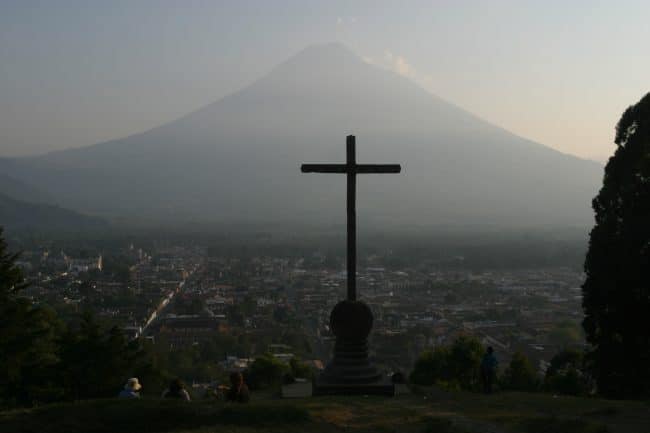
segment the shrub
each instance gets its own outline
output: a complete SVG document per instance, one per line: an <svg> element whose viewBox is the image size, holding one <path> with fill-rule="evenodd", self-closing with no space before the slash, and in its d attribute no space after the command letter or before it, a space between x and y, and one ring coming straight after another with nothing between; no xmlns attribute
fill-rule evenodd
<svg viewBox="0 0 650 433"><path fill-rule="evenodd" d="M270 354L266 354L255 359L255 360L250 366L246 376L249 386L253 389L258 389L277 386L282 384L284 375L290 372L289 366L278 360Z"/></svg>
<svg viewBox="0 0 650 433"><path fill-rule="evenodd" d="M527 357L522 352L515 352L513 355L509 365L506 369L500 383L504 389L520 391L536 391L539 387L539 381L535 369Z"/></svg>
<svg viewBox="0 0 650 433"><path fill-rule="evenodd" d="M544 380L544 389L548 391L561 394L578 396L588 394L591 387L589 377L585 374L583 353L576 350L562 350L552 358Z"/></svg>
<svg viewBox="0 0 650 433"><path fill-rule="evenodd" d="M418 359L410 376L411 382L418 385L429 386L435 384L445 384L452 388L457 388L468 390L475 390L478 386L480 364L483 351L482 345L475 337L461 336L454 341L451 346L441 346L431 351L423 352Z"/></svg>

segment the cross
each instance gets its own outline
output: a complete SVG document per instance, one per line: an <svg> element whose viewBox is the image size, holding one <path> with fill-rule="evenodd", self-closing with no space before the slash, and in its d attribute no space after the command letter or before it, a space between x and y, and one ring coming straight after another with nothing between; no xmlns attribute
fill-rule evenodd
<svg viewBox="0 0 650 433"><path fill-rule="evenodd" d="M347 156L345 164L303 164L300 170L304 173L343 173L347 175L347 299L351 301L356 301L357 296L356 289L356 175L370 173L400 173L402 167L398 164L356 164L355 136L349 135L346 140Z"/></svg>

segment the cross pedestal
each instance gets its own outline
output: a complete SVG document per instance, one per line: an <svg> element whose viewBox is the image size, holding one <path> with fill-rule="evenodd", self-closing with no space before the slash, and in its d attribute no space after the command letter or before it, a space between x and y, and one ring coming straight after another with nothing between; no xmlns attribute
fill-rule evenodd
<svg viewBox="0 0 650 433"><path fill-rule="evenodd" d="M372 365L368 358L368 337L372 328L373 316L369 306L361 301L343 300L336 305L330 314L330 327L336 338L333 356L331 360L316 380L313 389L314 395L357 395L361 394L388 395L394 395L394 385Z"/></svg>
<svg viewBox="0 0 650 433"><path fill-rule="evenodd" d="M366 173L400 173L401 167L396 164L356 164L355 136L347 136L347 159L345 164L302 164L301 171L307 173L341 173L347 175L347 299L339 302L332 311L330 317L330 329L336 337L333 357L319 377L315 381L313 389L314 395L344 395L367 394L394 395L394 385L387 379L368 360L368 337L372 328L373 316L369 307L364 303L357 300L356 283L356 175Z"/></svg>

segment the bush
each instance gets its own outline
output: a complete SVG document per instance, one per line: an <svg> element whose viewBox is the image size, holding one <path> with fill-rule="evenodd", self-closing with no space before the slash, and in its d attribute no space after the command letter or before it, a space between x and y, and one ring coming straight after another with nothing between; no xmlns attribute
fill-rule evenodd
<svg viewBox="0 0 650 433"><path fill-rule="evenodd" d="M461 336L455 340L451 347L449 361L448 361L451 372L451 379L457 380L461 388L467 390L475 390L479 388L480 368L481 360L485 349L477 338L466 336Z"/></svg>
<svg viewBox="0 0 650 433"><path fill-rule="evenodd" d="M428 386L436 384L444 384L446 388L455 389L474 390L478 388L480 363L483 351L482 345L475 337L461 336L453 342L451 346L441 346L431 351L423 352L418 359L410 376L411 382L418 385Z"/></svg>
<svg viewBox="0 0 650 433"><path fill-rule="evenodd" d="M535 370L527 357L522 352L515 352L513 355L509 365L506 369L501 380L501 385L504 389L520 391L536 391L539 387L539 381Z"/></svg>
<svg viewBox="0 0 650 433"><path fill-rule="evenodd" d="M415 384L419 385L428 386L434 385L438 381L447 379L449 354L449 350L447 346L442 346L430 351L426 351L421 354L416 362L413 370L410 375L410 381Z"/></svg>
<svg viewBox="0 0 650 433"><path fill-rule="evenodd" d="M579 396L588 394L591 387L589 378L584 372L584 357L583 353L576 350L564 350L554 356L546 373L544 381L544 389L548 391L560 394Z"/></svg>
<svg viewBox="0 0 650 433"><path fill-rule="evenodd" d="M248 369L246 376L248 384L252 389L258 389L282 385L284 375L290 372L289 366L278 360L270 354L266 354L255 359Z"/></svg>

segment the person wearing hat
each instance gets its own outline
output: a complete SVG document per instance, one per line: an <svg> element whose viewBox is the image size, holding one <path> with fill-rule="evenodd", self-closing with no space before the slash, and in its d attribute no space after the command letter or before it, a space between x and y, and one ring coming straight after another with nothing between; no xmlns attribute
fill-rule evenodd
<svg viewBox="0 0 650 433"><path fill-rule="evenodd" d="M123 390L119 393L118 398L125 398L129 399L140 398L139 392L142 387L139 382L138 378L133 377L128 380Z"/></svg>

